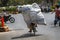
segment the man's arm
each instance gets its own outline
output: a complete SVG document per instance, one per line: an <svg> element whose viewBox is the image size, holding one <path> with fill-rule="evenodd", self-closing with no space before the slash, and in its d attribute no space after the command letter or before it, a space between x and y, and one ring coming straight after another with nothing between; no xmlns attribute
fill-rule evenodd
<svg viewBox="0 0 60 40"><path fill-rule="evenodd" d="M55 11L55 9L52 9L52 13L51 13L52 15Z"/></svg>

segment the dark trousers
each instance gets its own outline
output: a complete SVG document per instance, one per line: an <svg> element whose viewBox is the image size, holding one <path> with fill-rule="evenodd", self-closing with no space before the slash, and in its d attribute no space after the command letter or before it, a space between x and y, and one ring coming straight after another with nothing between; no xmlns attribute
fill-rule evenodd
<svg viewBox="0 0 60 40"><path fill-rule="evenodd" d="M5 22L8 21L9 17L10 16L4 16L4 20Z"/></svg>
<svg viewBox="0 0 60 40"><path fill-rule="evenodd" d="M56 17L55 15L54 25L58 24L56 23L59 22L59 27L60 25L60 17Z"/></svg>

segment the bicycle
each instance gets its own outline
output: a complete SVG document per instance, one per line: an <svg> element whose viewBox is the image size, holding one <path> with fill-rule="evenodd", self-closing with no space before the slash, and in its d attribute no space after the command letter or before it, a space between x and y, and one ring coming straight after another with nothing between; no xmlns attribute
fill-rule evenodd
<svg viewBox="0 0 60 40"><path fill-rule="evenodd" d="M29 29L31 30L29 31L31 35L32 31L34 33L34 37L37 31L36 29L37 25L36 23L31 23Z"/></svg>

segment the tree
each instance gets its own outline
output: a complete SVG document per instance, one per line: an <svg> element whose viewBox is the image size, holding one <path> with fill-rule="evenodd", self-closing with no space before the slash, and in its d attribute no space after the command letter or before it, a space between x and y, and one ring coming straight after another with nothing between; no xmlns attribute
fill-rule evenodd
<svg viewBox="0 0 60 40"><path fill-rule="evenodd" d="M43 1L41 0L25 0L25 3L29 4L36 3L41 3Z"/></svg>
<svg viewBox="0 0 60 40"><path fill-rule="evenodd" d="M7 6L7 4L9 0L1 0L2 4L2 6Z"/></svg>

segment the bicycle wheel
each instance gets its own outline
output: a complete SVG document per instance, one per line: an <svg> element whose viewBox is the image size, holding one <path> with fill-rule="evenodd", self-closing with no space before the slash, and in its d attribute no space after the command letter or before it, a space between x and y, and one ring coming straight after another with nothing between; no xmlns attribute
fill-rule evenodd
<svg viewBox="0 0 60 40"><path fill-rule="evenodd" d="M12 17L10 17L9 20L12 24L13 23L15 22L15 19Z"/></svg>
<svg viewBox="0 0 60 40"><path fill-rule="evenodd" d="M35 27L33 29L34 35L35 37L36 32L36 28Z"/></svg>

